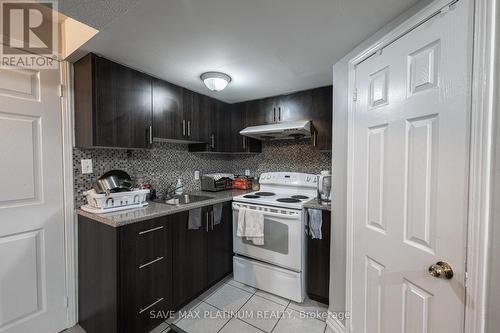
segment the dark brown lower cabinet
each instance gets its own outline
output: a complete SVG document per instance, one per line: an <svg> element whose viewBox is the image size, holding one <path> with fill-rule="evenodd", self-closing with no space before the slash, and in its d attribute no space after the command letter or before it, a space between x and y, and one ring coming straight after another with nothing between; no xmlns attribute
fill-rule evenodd
<svg viewBox="0 0 500 333"><path fill-rule="evenodd" d="M207 256L206 252L207 240L205 226L206 228L206 218L202 218L202 228L195 230L190 230L188 226L189 212L183 212L181 213L169 216L171 222L174 226L173 231L173 279L175 286L173 293L174 308L179 309L195 295L199 294L207 285L206 273L207 269ZM202 216L206 216L208 208L204 207L201 212Z"/></svg>
<svg viewBox="0 0 500 333"><path fill-rule="evenodd" d="M307 295L312 299L327 304L329 303L330 252L330 246L331 216L331 212L323 209L322 216L322 239L311 239L310 235L307 236Z"/></svg>
<svg viewBox="0 0 500 333"><path fill-rule="evenodd" d="M80 216L78 233L79 251L78 255L79 293L79 322L87 333L138 333L147 332L165 320L165 314L172 309L171 280L171 268L172 262L171 253L170 226L165 218L158 218L117 228Z"/></svg>
<svg viewBox="0 0 500 333"><path fill-rule="evenodd" d="M171 216L173 227L173 300L175 310L179 309L232 271L232 225L231 202L223 203L222 212L222 221L218 224L214 224L213 206L204 207L201 211L202 220L201 227L195 230L188 229L189 211Z"/></svg>
<svg viewBox="0 0 500 333"><path fill-rule="evenodd" d="M221 223L214 224L213 205L201 208L202 220L202 227L192 231L188 227L189 212L183 212L115 228L79 215L78 245L79 323L87 333L147 333L166 319L170 311L179 309L232 271L232 225L231 202L225 202L223 206Z"/></svg>
<svg viewBox="0 0 500 333"><path fill-rule="evenodd" d="M211 229L207 234L207 262L208 266L207 273L207 281L209 285L211 285L217 282L223 277L232 272L233 266L233 249L232 216L232 209L231 202L225 202L222 207L222 218L221 223L217 224L212 223Z"/></svg>

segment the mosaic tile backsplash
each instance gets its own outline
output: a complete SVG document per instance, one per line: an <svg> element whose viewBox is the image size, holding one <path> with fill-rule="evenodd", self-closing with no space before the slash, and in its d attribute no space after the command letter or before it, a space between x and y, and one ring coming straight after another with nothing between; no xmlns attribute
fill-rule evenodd
<svg viewBox="0 0 500 333"><path fill-rule="evenodd" d="M194 180L194 172L198 170L202 174L219 172L241 174L248 168L253 176L259 176L262 172L279 171L286 171L303 172L317 174L322 170L331 169L331 153L320 152L312 148L308 141L274 141L263 143L262 154L250 154L232 155L193 153L188 152L187 145L171 143L155 143L152 150L134 150L130 151L114 149L84 149L74 148L73 153L75 204L77 208L85 203L83 192L91 188L93 183L105 172L115 169L125 170L134 178L141 178L151 183L161 195L170 184L181 178L186 191L200 190L201 185L199 180ZM93 165L93 173L82 175L81 170L81 159L92 159Z"/></svg>

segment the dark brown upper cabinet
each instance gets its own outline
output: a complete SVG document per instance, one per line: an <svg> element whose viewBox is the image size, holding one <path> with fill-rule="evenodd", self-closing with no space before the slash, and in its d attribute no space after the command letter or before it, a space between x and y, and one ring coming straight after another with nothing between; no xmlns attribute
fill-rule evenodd
<svg viewBox="0 0 500 333"><path fill-rule="evenodd" d="M313 108L313 90L306 90L308 91L303 91L292 94L286 95L280 97L280 101L277 112L279 121L290 121L305 120L309 120L315 112Z"/></svg>
<svg viewBox="0 0 500 333"><path fill-rule="evenodd" d="M332 106L333 98L332 94L333 92L332 86L328 86L315 89L312 90L312 96L311 119L316 132L313 144L321 151L332 151L332 130L333 104Z"/></svg>
<svg viewBox="0 0 500 333"><path fill-rule="evenodd" d="M76 147L85 148L106 147L113 148L150 148L154 139L186 143L190 144L189 150L193 152L234 153L261 153L261 141L241 136L239 132L246 127L295 120L312 120L315 131L312 142L320 150L331 151L332 103L332 86L324 87L291 94L232 104L228 104L142 73L93 54L89 54L74 64L75 116Z"/></svg>
<svg viewBox="0 0 500 333"><path fill-rule="evenodd" d="M89 54L74 64L75 119L75 128L76 146L84 148L99 147L134 148L147 148L151 145L153 136L152 129L152 82L151 77L145 74L92 54Z"/></svg>
<svg viewBox="0 0 500 333"><path fill-rule="evenodd" d="M332 135L332 86L323 87L299 92L291 94L265 98L265 99L244 102L240 108L245 110L246 126L252 126L276 123L281 122L303 120L311 120L315 130L313 137L311 140L313 145L318 149L324 151L331 151Z"/></svg>
<svg viewBox="0 0 500 333"><path fill-rule="evenodd" d="M191 91L187 89L183 89L183 112L184 116L183 123L185 127L184 136L187 141L201 141L200 126L203 126L200 122L200 100L202 99L201 95L195 92Z"/></svg>
<svg viewBox="0 0 500 333"><path fill-rule="evenodd" d="M201 112L202 116L211 114L210 119L205 119L203 128L208 128L209 137L207 143L190 145L188 149L192 152L236 153L261 153L261 145L260 141L242 136L238 133L247 126L246 121L244 105L242 103L232 104L227 104L222 102L216 101L214 108L212 113L205 112Z"/></svg>
<svg viewBox="0 0 500 333"><path fill-rule="evenodd" d="M154 138L177 140L185 140L186 128L185 119L183 113L183 106L182 102L183 93L183 89L180 87L165 81L158 79L153 79L153 132Z"/></svg>
<svg viewBox="0 0 500 333"><path fill-rule="evenodd" d="M207 116L205 112L211 113L211 98L159 79L153 79L153 104L154 126L154 138L172 141L193 142L202 142L208 140L209 135L207 132L206 120Z"/></svg>

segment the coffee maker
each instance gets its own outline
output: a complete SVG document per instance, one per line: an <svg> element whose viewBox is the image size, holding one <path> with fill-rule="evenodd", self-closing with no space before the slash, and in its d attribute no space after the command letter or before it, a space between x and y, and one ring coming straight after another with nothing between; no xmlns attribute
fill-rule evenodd
<svg viewBox="0 0 500 333"><path fill-rule="evenodd" d="M332 179L331 172L328 170L324 170L326 171L321 171L321 173L318 177L317 187L318 193L318 201L322 204L329 205L331 202L331 197Z"/></svg>

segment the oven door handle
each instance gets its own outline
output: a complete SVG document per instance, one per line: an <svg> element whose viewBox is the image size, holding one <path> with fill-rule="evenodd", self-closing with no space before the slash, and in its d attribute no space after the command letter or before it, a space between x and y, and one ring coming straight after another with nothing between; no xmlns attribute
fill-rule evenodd
<svg viewBox="0 0 500 333"><path fill-rule="evenodd" d="M287 220L300 218L301 216L300 212L299 214L296 214L290 215L275 213L273 212L259 211L263 213L264 217L276 217L280 219L287 219ZM233 211L238 212L239 210L240 209L235 207L234 206ZM255 210L258 211L260 210Z"/></svg>

